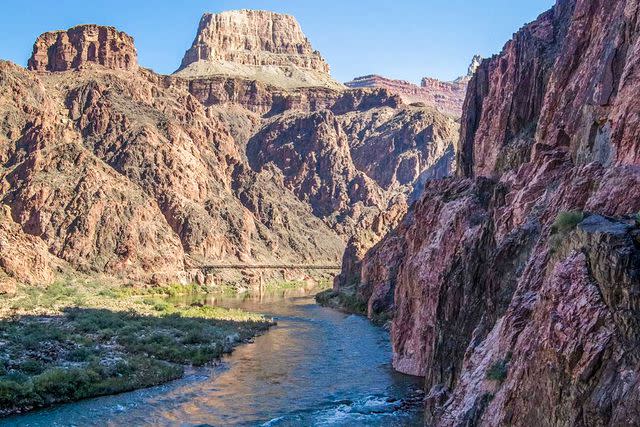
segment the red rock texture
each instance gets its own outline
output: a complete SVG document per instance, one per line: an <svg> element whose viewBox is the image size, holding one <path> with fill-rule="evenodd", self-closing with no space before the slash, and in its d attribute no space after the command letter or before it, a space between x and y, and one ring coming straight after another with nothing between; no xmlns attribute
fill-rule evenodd
<svg viewBox="0 0 640 427"><path fill-rule="evenodd" d="M420 181L422 174L435 168L438 162L446 156L448 151L453 152L451 141L457 141L459 129L454 119L429 108L419 107L373 109L363 112L352 112L339 116L349 138L354 163L358 169L363 171L385 189L400 188L404 186L412 187ZM443 175L433 170L433 177L440 177L448 175L455 169L450 163ZM453 163L453 156L448 156L448 161Z"/></svg>
<svg viewBox="0 0 640 427"><path fill-rule="evenodd" d="M392 79L377 75L370 75L356 78L344 84L348 87L354 89L373 88L385 89L398 96L407 104L423 104L434 108L439 111L457 118L461 117L467 86L471 78L480 64L482 57L475 55L469 68L467 75L460 77L454 81L443 81L433 78L426 77L422 79L420 86L407 81Z"/></svg>
<svg viewBox="0 0 640 427"><path fill-rule="evenodd" d="M430 106L444 113L457 117L461 117L467 84L467 80L463 80L452 82L446 82L431 78L424 78L420 86L413 83L401 80L390 79L379 75L370 75L359 77L344 84L348 87L356 89L361 88L382 88L400 96L404 102L408 104L419 103Z"/></svg>
<svg viewBox="0 0 640 427"><path fill-rule="evenodd" d="M407 208L407 199L422 175L436 160L432 158L453 145L457 123L426 108L405 106L399 98L383 90L346 91L324 87L290 89L237 76L184 77L159 75L128 63L125 55L136 53L131 38L110 28L82 25L66 32L48 33L37 40L29 71L4 61L0 63L0 202L10 212L1 217L0 245L11 247L0 256L0 284L6 292L17 283L48 284L61 272L110 275L124 281L169 282L188 280L190 268L206 262L250 262L338 263L347 241L366 234L371 245L398 221ZM388 173L372 168L380 154L366 151L362 141L372 141L372 152L394 146ZM97 56L91 55L93 43L97 43Z"/></svg>
<svg viewBox="0 0 640 427"><path fill-rule="evenodd" d="M91 63L99 64L111 69L130 70L136 70L138 66L137 61L137 54L132 37L111 27L106 27L94 25L81 25L65 31L59 31L44 33L36 41L33 48L33 52L28 64L28 69L36 71L49 71L56 72L77 69Z"/></svg>
<svg viewBox="0 0 640 427"><path fill-rule="evenodd" d="M559 0L553 9L519 31L498 56L484 61L471 81L465 103L458 163L459 177L427 184L420 201L414 205L401 224L364 257L355 292L368 299L370 316L379 310L394 313L392 328L395 367L402 371L426 376L428 425L637 425L640 390L638 340L639 328L636 296L640 287L640 228L635 215L640 209L637 119L639 4L636 0L595 1L585 0ZM582 216L568 215L569 211L583 212Z"/></svg>
<svg viewBox="0 0 640 427"><path fill-rule="evenodd" d="M369 177L356 169L351 158L349 142L334 114L329 111L322 111L309 115L287 115L269 125L251 139L247 148L247 153L254 169L261 169L268 163L273 163L283 174L287 187L295 191L299 198L306 199L318 217L326 217L336 213L343 216L354 204L361 202L368 206L381 206L383 197L379 189Z"/></svg>
<svg viewBox="0 0 640 427"><path fill-rule="evenodd" d="M0 214L0 293L13 293L17 284L38 285L49 283L54 280L56 274L63 263L50 254L44 242L37 238L24 233L19 225L12 220L10 209L5 206Z"/></svg>

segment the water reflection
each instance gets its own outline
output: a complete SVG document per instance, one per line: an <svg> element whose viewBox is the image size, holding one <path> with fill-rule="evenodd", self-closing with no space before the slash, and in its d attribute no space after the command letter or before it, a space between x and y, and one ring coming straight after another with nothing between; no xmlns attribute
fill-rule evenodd
<svg viewBox="0 0 640 427"><path fill-rule="evenodd" d="M284 295L265 294L256 296L230 297L210 295L191 302L258 311L276 318L278 325L251 344L240 347L218 367L191 372L185 379L162 387L66 405L8 421L9 425L49 426L54 425L188 425L243 426L266 425L280 426L301 425L421 425L420 407L406 409L403 400L420 388L419 380L393 373L389 363L391 357L387 333L373 326L364 318L347 315L317 306L311 296L302 296L292 291L284 291Z"/></svg>

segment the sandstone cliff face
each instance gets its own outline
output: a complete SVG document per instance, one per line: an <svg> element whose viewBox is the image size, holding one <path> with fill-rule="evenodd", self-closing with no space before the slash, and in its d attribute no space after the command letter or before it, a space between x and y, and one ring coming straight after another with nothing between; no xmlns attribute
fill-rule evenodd
<svg viewBox="0 0 640 427"><path fill-rule="evenodd" d="M469 67L467 75L460 77L454 81L443 81L433 78L426 77L422 79L420 86L407 81L391 79L376 75L370 75L356 78L344 84L348 87L356 89L369 88L381 88L399 96L407 104L423 104L439 111L457 118L461 116L468 83L478 67L482 58L475 55Z"/></svg>
<svg viewBox="0 0 640 427"><path fill-rule="evenodd" d="M338 263L347 241L366 235L370 246L398 221L407 208L407 199L418 181L415 177L427 170L444 146L453 146L455 130L457 124L428 109L404 106L399 98L383 90L346 91L339 88L315 87L287 88L241 76L162 76L138 67L131 38L110 28L84 26L41 36L36 43L29 71L6 62L0 63L0 197L3 208L0 247L11 247L0 255L0 291L9 291L16 283L49 284L60 273L108 274L126 281L161 282L190 280L185 271L205 262L250 262ZM256 49L276 49L287 66L302 68L307 48L289 48L305 41L287 25L276 39L265 40L258 31ZM362 138L377 141L373 150L393 150L388 175L372 166L380 155L366 150ZM229 56L230 60L244 61L242 56Z"/></svg>
<svg viewBox="0 0 640 427"><path fill-rule="evenodd" d="M32 56L28 64L28 69L36 71L50 71L55 72L76 69L91 63L96 63L112 69L133 70L137 68L137 54L132 37L111 27L105 27L94 25L81 25L65 31L48 32L40 36L34 44Z"/></svg>
<svg viewBox="0 0 640 427"><path fill-rule="evenodd" d="M197 34L192 46L186 53L177 74L184 76L206 76L215 75L240 76L270 83L278 86L290 88L294 87L323 86L341 88L339 84L331 79L328 65L318 52L314 50L294 17L266 11L240 10L213 14L205 14L201 19Z"/></svg>
<svg viewBox="0 0 640 427"><path fill-rule="evenodd" d="M349 82L345 83L346 86L354 89L363 88L382 88L400 96L405 103L410 104L422 104L433 107L442 112L450 115L454 117L460 117L462 113L462 108L465 97L467 81L446 82L431 78L424 78L420 86L413 83L401 80L396 80L377 75L367 75L369 76L358 77Z"/></svg>
<svg viewBox="0 0 640 427"><path fill-rule="evenodd" d="M637 114L639 7L637 0L602 1L559 0L554 8L516 34L499 55L482 63L469 85L463 116L457 178L427 183L422 197L398 227L364 256L356 290L368 302L370 316L382 311L395 313L392 326L395 368L426 377L428 422L433 425L636 425L640 390L637 342L637 305L640 227L635 214L640 210Z"/></svg>
<svg viewBox="0 0 640 427"><path fill-rule="evenodd" d="M181 69L193 63L199 61L221 60L246 65L255 65L296 66L326 73L329 73L329 66L313 48L293 16L264 11L242 10L211 14L205 14L201 19L197 35L192 47L188 50L182 62Z"/></svg>

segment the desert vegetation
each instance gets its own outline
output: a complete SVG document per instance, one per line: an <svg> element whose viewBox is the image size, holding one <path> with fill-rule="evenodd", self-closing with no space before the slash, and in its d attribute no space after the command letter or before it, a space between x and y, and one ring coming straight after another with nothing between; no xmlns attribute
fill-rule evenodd
<svg viewBox="0 0 640 427"><path fill-rule="evenodd" d="M15 296L0 296L3 309L0 321L0 416L43 406L97 396L118 393L159 384L182 377L185 366L203 366L214 362L237 345L268 329L272 322L260 315L239 310L197 305L179 304L176 296L201 293L205 290L198 286L170 286L159 288L144 288L109 286L98 282L67 279L45 288L27 287L19 289Z"/></svg>

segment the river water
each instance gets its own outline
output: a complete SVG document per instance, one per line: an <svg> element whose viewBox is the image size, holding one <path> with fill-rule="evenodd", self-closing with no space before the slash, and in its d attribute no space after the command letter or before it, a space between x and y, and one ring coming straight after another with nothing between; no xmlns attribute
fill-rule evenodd
<svg viewBox="0 0 640 427"><path fill-rule="evenodd" d="M275 318L278 324L252 343L240 346L218 366L191 371L182 379L159 387L63 405L23 416L0 421L1 425L22 426L241 426L405 426L422 425L422 411L420 405L407 403L415 400L421 386L420 380L395 373L390 366L391 353L388 333L359 316L345 314L316 305L310 296L281 296L261 297L227 298L207 297L206 303L264 313Z"/></svg>

